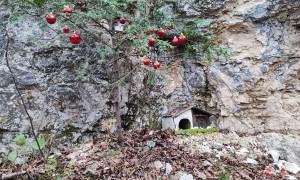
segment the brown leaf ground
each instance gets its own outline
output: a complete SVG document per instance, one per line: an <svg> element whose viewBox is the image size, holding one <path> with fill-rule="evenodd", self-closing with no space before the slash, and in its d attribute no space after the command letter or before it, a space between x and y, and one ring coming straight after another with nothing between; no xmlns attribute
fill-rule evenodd
<svg viewBox="0 0 300 180"><path fill-rule="evenodd" d="M171 179L174 174L179 171L184 171L193 175L194 179L201 179L204 173L207 179L220 179L224 180L229 179L254 179L261 180L266 178L264 171L266 167L273 161L268 157L263 156L258 159L259 165L249 165L234 159L225 158L217 160L198 153L192 154L183 147L176 143L174 131L168 130L164 130L156 131L151 135L144 131L137 131L125 132L124 137L124 143L123 147L118 145L116 135L105 136L101 138L96 139L92 142L80 145L74 148L64 149L54 162L44 162L41 160L34 160L23 165L13 165L0 169L1 174L5 175L17 172L26 172L20 176L16 176L12 179L47 179L51 180L66 179L82 180L87 179L103 179L107 180L112 179L143 179L147 180L158 179ZM165 175L165 168L158 169L153 166L153 162L157 160L163 163L170 163L172 167L172 171L169 175ZM156 143L155 147L145 150L144 148L150 141L154 141ZM279 174L273 175L268 179L285 179Z"/></svg>

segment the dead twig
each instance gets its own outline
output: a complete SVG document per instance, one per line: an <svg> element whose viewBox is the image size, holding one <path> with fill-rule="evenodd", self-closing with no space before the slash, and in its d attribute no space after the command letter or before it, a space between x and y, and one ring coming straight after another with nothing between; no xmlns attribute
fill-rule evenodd
<svg viewBox="0 0 300 180"><path fill-rule="evenodd" d="M21 176L28 173L26 172L28 171L20 171L22 172L18 172L7 174L2 174L1 180L11 179L15 179L19 176Z"/></svg>

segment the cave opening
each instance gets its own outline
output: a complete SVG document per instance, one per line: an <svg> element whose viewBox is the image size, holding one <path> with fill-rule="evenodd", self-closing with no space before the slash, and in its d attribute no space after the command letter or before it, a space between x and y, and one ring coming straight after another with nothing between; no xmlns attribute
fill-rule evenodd
<svg viewBox="0 0 300 180"><path fill-rule="evenodd" d="M189 120L187 119L181 119L179 122L179 129L190 129L191 128L191 124Z"/></svg>

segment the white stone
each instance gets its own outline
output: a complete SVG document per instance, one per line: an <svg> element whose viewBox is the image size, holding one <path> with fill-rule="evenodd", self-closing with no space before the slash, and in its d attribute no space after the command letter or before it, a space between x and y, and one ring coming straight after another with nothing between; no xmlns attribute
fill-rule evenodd
<svg viewBox="0 0 300 180"><path fill-rule="evenodd" d="M272 157L274 162L277 163L279 159L280 154L279 153L278 151L274 150L270 150L269 152L268 150L268 155L269 153Z"/></svg>
<svg viewBox="0 0 300 180"><path fill-rule="evenodd" d="M169 175L171 173L172 169L172 168L171 164L167 163L166 164L165 175Z"/></svg>
<svg viewBox="0 0 300 180"><path fill-rule="evenodd" d="M153 166L157 169L159 169L163 168L163 164L159 161L158 160L154 162Z"/></svg>
<svg viewBox="0 0 300 180"><path fill-rule="evenodd" d="M26 159L21 157L17 157L15 160L15 163L18 164L24 164L26 161Z"/></svg>
<svg viewBox="0 0 300 180"><path fill-rule="evenodd" d="M238 150L238 152L243 153L249 153L249 150L245 148L242 148Z"/></svg>
<svg viewBox="0 0 300 180"><path fill-rule="evenodd" d="M248 149L244 148L242 148L237 151L236 152L236 157L239 159L244 159L246 156L247 158L247 156L249 153Z"/></svg>
<svg viewBox="0 0 300 180"><path fill-rule="evenodd" d="M246 159L248 160L244 161L249 164L259 165L258 164L258 162L256 160L249 158Z"/></svg>
<svg viewBox="0 0 300 180"><path fill-rule="evenodd" d="M122 24L118 23L119 24L114 27L115 31L119 31L120 32L124 30L124 26Z"/></svg>
<svg viewBox="0 0 300 180"><path fill-rule="evenodd" d="M193 180L193 175L191 174L185 173L187 172L179 171L178 173L177 171L175 175L170 177L170 180Z"/></svg>
<svg viewBox="0 0 300 180"><path fill-rule="evenodd" d="M203 145L208 145L210 143L206 142L202 142Z"/></svg>
<svg viewBox="0 0 300 180"><path fill-rule="evenodd" d="M204 154L208 153L206 154L212 154L213 152L213 151L210 147L206 146L200 146L199 148L199 152Z"/></svg>
<svg viewBox="0 0 300 180"><path fill-rule="evenodd" d="M282 165L284 165L284 169L289 172L293 174L297 174L300 170L300 168L297 164L288 162L286 162Z"/></svg>
<svg viewBox="0 0 300 180"><path fill-rule="evenodd" d="M193 180L193 175L191 174L183 174L185 175L181 176L179 180Z"/></svg>

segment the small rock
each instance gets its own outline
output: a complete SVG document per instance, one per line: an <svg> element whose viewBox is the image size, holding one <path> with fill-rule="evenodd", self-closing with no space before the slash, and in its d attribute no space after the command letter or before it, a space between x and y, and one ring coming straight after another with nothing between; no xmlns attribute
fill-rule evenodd
<svg viewBox="0 0 300 180"><path fill-rule="evenodd" d="M165 175L169 175L172 170L172 168L171 164L167 163L166 164Z"/></svg>
<svg viewBox="0 0 300 180"><path fill-rule="evenodd" d="M236 158L239 159L244 159L249 153L249 152L246 148L242 148L237 151L236 152Z"/></svg>
<svg viewBox="0 0 300 180"><path fill-rule="evenodd" d="M196 172L196 174L198 178L198 179L205 180L207 179L206 175L202 172Z"/></svg>
<svg viewBox="0 0 300 180"><path fill-rule="evenodd" d="M239 141L237 140L231 140L230 143L234 145L237 144L239 144Z"/></svg>
<svg viewBox="0 0 300 180"><path fill-rule="evenodd" d="M284 164L283 162L284 168L285 170L291 173L296 174L300 171L300 167L296 164L295 163L285 162Z"/></svg>
<svg viewBox="0 0 300 180"><path fill-rule="evenodd" d="M277 163L279 159L280 154L279 153L279 152L275 150L271 150L267 153L270 154L273 159L274 162Z"/></svg>
<svg viewBox="0 0 300 180"><path fill-rule="evenodd" d="M183 173L183 175L178 179L181 180L193 180L193 176L194 175L190 174Z"/></svg>
<svg viewBox="0 0 300 180"><path fill-rule="evenodd" d="M243 153L249 153L249 150L245 148L242 148L238 150L238 152Z"/></svg>
<svg viewBox="0 0 300 180"><path fill-rule="evenodd" d="M225 146L229 146L230 145L230 141L224 141L223 144Z"/></svg>
<svg viewBox="0 0 300 180"><path fill-rule="evenodd" d="M219 150L217 149L221 148L221 144L217 143L214 143L213 146L214 149Z"/></svg>
<svg viewBox="0 0 300 180"><path fill-rule="evenodd" d="M208 145L210 143L206 142L202 142L203 145Z"/></svg>
<svg viewBox="0 0 300 180"><path fill-rule="evenodd" d="M62 153L58 151L52 155L51 155L47 158L57 158L63 155L62 154Z"/></svg>
<svg viewBox="0 0 300 180"><path fill-rule="evenodd" d="M159 161L158 160L154 162L153 166L157 169L159 169L163 168L163 164Z"/></svg>
<svg viewBox="0 0 300 180"><path fill-rule="evenodd" d="M15 161L16 164L21 164L19 165L24 164L25 164L26 161L25 158L17 157Z"/></svg>
<svg viewBox="0 0 300 180"><path fill-rule="evenodd" d="M193 175L191 174L189 174L185 172L180 171L178 172L173 176L171 176L171 180L193 180Z"/></svg>
<svg viewBox="0 0 300 180"><path fill-rule="evenodd" d="M236 62L236 64L241 64L243 61L240 59L238 59L234 62Z"/></svg>
<svg viewBox="0 0 300 180"><path fill-rule="evenodd" d="M285 176L289 179L287 180L297 180L297 178L293 176L289 175Z"/></svg>
<svg viewBox="0 0 300 180"><path fill-rule="evenodd" d="M249 158L246 159L248 160L244 161L249 164L259 165L258 164L258 162L256 160Z"/></svg>
<svg viewBox="0 0 300 180"><path fill-rule="evenodd" d="M235 148L230 146L226 146L226 148L230 153L234 154L235 150Z"/></svg>
<svg viewBox="0 0 300 180"><path fill-rule="evenodd" d="M204 166L213 166L211 165L213 164L208 161L206 159L203 163Z"/></svg>
<svg viewBox="0 0 300 180"><path fill-rule="evenodd" d="M212 149L207 146L200 146L199 148L199 152L203 154L212 154L213 153Z"/></svg>

